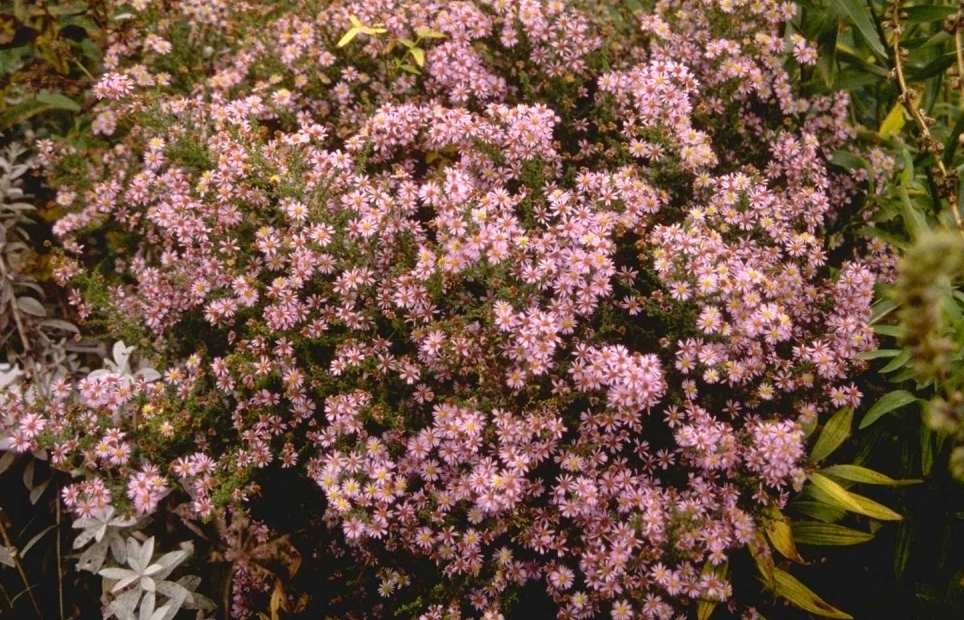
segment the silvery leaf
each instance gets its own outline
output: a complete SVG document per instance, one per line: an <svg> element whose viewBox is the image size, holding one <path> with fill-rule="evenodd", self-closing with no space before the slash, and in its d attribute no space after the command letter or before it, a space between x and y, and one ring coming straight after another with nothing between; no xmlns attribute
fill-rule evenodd
<svg viewBox="0 0 964 620"><path fill-rule="evenodd" d="M156 596L153 592L149 591L144 594L144 595L140 605L139 620L150 620L155 610L156 600Z"/></svg>
<svg viewBox="0 0 964 620"><path fill-rule="evenodd" d="M120 535L115 532L111 532L108 537L111 553L116 561L121 564L126 564L128 557L127 551L128 547L124 542Z"/></svg>
<svg viewBox="0 0 964 620"><path fill-rule="evenodd" d="M120 620L136 620L134 613L141 596L141 592L135 589L121 594L108 606L105 616L105 620L113 615Z"/></svg>
<svg viewBox="0 0 964 620"><path fill-rule="evenodd" d="M168 581L161 581L156 584L156 591L168 597L175 606L180 607L186 601L193 602L193 595L189 590L180 584Z"/></svg>
<svg viewBox="0 0 964 620"><path fill-rule="evenodd" d="M148 382L153 382L159 380L162 376L158 371L152 368L146 367L147 368L142 368L137 371L134 376L137 377L142 377Z"/></svg>
<svg viewBox="0 0 964 620"><path fill-rule="evenodd" d="M78 569L96 573L101 569L106 558L108 547L108 542L106 539L96 543L83 552L78 562Z"/></svg>
<svg viewBox="0 0 964 620"><path fill-rule="evenodd" d="M171 620L177 612L179 608L167 602L166 604L157 609L151 616L149 620Z"/></svg>
<svg viewBox="0 0 964 620"><path fill-rule="evenodd" d="M114 344L112 352L114 363L115 363L119 373L130 375L131 371L129 364L129 358L136 347L132 346L126 346L123 341L119 341Z"/></svg>

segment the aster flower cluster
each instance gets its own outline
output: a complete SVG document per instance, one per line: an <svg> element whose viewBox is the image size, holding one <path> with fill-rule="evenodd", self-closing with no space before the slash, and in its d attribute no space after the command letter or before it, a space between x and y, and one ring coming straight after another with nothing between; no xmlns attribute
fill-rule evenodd
<svg viewBox="0 0 964 620"><path fill-rule="evenodd" d="M727 601L732 589L722 569L730 551L748 545L765 509L781 506L805 478L802 422L861 399L847 378L874 341L867 322L874 274L858 257L830 264L821 232L843 195L825 164L827 152L852 138L841 99L804 98L793 92L786 67L813 63L812 45L778 35L794 6L773 0L657 2L651 13L612 20L591 3L551 0L297 2L301 10L260 10L257 4L221 1L162 3L138 0L132 21L112 36L93 129L107 144L93 158L43 142L40 154L70 211L55 226L67 254L55 271L82 315L109 319L120 332L140 334L139 353L165 370L158 379L111 372L60 384L49 400L36 401L15 390L3 394L16 450L52 447L56 463L83 468L88 478L65 490L66 505L83 517L119 504L141 514L153 512L179 481L184 518L210 518L257 500L256 472L273 463L303 470L317 485L324 518L350 552L427 558L469 590L465 610L456 597L423 609L426 620L457 612L494 619L511 589L537 580L558 605L560 618L682 618L699 601ZM123 231L130 244L94 277L90 245L106 230ZM429 31L421 72L400 71L392 41L410 40ZM351 16L387 30L337 47ZM240 591L258 588L253 571L238 574L236 613L245 610ZM384 596L408 580L386 569Z"/></svg>

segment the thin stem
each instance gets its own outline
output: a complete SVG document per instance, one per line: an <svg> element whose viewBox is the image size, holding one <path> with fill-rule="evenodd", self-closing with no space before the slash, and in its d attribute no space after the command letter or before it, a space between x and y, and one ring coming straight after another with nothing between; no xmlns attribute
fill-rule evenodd
<svg viewBox="0 0 964 620"><path fill-rule="evenodd" d="M15 566L26 589L26 591L36 613L38 618L42 619L43 617L39 604L33 592L33 586L31 586L28 578L25 572L18 556L14 555ZM2 535L4 544L9 547L14 547L2 520L0 520L0 535Z"/></svg>
<svg viewBox="0 0 964 620"><path fill-rule="evenodd" d="M64 596L63 575L64 573L62 563L63 558L62 549L61 531L62 515L60 501L59 481L57 484L57 494L54 501L56 508L56 522L57 526L56 531L57 565L58 589L58 599L60 620L64 620Z"/></svg>
<svg viewBox="0 0 964 620"><path fill-rule="evenodd" d="M894 73L900 94L898 99L913 119L920 132L920 140L926 150L933 154L938 169L943 181L947 181L950 175L940 156L939 144L933 137L929 129L927 119L914 101L914 94L907 84L901 57L902 50L900 46L902 30L899 20L899 6L895 3L891 18L893 22L893 40L892 47L894 66ZM958 230L964 234L964 218L962 218L956 196L949 195L944 197L948 200ZM961 32L958 26L955 39L957 55L959 66L964 66L964 53L962 49Z"/></svg>
<svg viewBox="0 0 964 620"><path fill-rule="evenodd" d="M25 354L30 350L30 345L26 335L26 331L18 308L16 295L12 294L9 304L21 341L23 345ZM5 285L9 281L12 287L12 281L8 275L7 267L4 260L0 257L0 277Z"/></svg>

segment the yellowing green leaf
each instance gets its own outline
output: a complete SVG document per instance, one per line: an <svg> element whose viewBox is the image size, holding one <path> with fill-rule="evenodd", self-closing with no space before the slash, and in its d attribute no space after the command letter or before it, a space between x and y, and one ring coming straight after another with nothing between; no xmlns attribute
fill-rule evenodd
<svg viewBox="0 0 964 620"><path fill-rule="evenodd" d="M760 574L764 578L765 584L772 589L774 582L773 572L774 568L774 563L770 548L761 532L756 531L753 538L748 542L748 548Z"/></svg>
<svg viewBox="0 0 964 620"><path fill-rule="evenodd" d="M916 479L895 480L885 475L863 467L844 464L846 465L837 465L821 469L820 473L855 482L869 484L893 486L900 486L919 483L923 481Z"/></svg>
<svg viewBox="0 0 964 620"><path fill-rule="evenodd" d="M897 135L906 123L906 119L904 115L904 107L900 102L896 102L880 126L879 133L882 138L887 139Z"/></svg>
<svg viewBox="0 0 964 620"><path fill-rule="evenodd" d="M702 599L697 602L697 620L709 620L719 601L714 601ZM719 565L714 565L707 560L702 570L702 575L711 574L724 578L727 574L728 564L724 563Z"/></svg>
<svg viewBox="0 0 964 620"><path fill-rule="evenodd" d="M421 27L416 30L417 37L422 38L445 38L446 35L443 33L427 27Z"/></svg>
<svg viewBox="0 0 964 620"><path fill-rule="evenodd" d="M425 58L424 56L424 52L421 48L415 47L411 47L409 51L413 57L415 62L418 67L423 67Z"/></svg>
<svg viewBox="0 0 964 620"><path fill-rule="evenodd" d="M810 461L819 462L834 452L849 435L853 417L853 409L848 406L837 411L824 426L810 454Z"/></svg>
<svg viewBox="0 0 964 620"><path fill-rule="evenodd" d="M774 569L775 585L773 589L775 593L801 609L820 616L845 620L852 620L852 616L828 604L793 576L779 569Z"/></svg>
<svg viewBox="0 0 964 620"><path fill-rule="evenodd" d="M870 499L848 491L832 480L816 472L809 475L810 481L815 488L823 494L821 498L832 505L845 510L881 520L902 520L902 516L890 509Z"/></svg>
<svg viewBox="0 0 964 620"><path fill-rule="evenodd" d="M815 521L794 521L791 525L795 541L800 544L824 546L838 546L859 544L874 539L874 534L834 524Z"/></svg>
<svg viewBox="0 0 964 620"><path fill-rule="evenodd" d="M353 27L347 31L337 43L337 47L343 47L356 37L360 30L356 27Z"/></svg>
<svg viewBox="0 0 964 620"><path fill-rule="evenodd" d="M799 563L804 563L803 558L799 555L794 542L793 534L785 516L779 510L773 509L768 512L769 519L766 524L765 530L767 537L777 551L786 558Z"/></svg>

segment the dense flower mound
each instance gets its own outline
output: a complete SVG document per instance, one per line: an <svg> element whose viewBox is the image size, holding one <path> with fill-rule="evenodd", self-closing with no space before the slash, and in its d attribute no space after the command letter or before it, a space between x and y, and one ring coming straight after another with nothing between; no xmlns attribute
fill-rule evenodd
<svg viewBox="0 0 964 620"><path fill-rule="evenodd" d="M58 202L69 210L55 225L67 254L56 270L82 315L108 322L160 375L122 362L84 378L59 377L47 388L3 395L14 449L51 448L54 463L86 473L62 498L84 517L118 505L146 515L176 488L184 519L205 519L258 500L257 472L272 463L299 468L318 484L318 506L349 552L425 557L469 592L463 613L498 618L505 594L533 579L544 585L564 618L685 618L699 600L724 601L732 595L725 569L728 552L751 543L764 510L781 505L804 481L804 424L861 398L847 378L874 341L867 323L874 275L858 258L830 264L822 228L846 197L824 163L827 152L851 139L844 98L803 97L791 88L793 73L816 59L809 42L779 34L795 7L772 0L700 0L651 3L647 14L610 13L605 2L521 0L246 3L224 0L167 3L135 0L110 45L93 127L105 145L82 154L44 143L41 156L61 186ZM427 619L460 610L456 597L421 609ZM242 594L257 578L237 573L235 613L246 613ZM382 594L404 586L404 575L388 571ZM367 29L339 47L354 18Z"/></svg>

